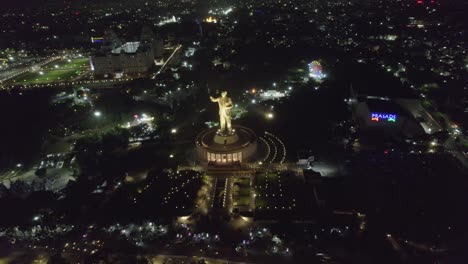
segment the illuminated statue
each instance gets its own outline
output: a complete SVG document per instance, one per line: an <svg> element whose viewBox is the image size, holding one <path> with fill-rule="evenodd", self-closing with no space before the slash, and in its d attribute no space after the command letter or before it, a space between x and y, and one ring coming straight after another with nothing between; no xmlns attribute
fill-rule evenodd
<svg viewBox="0 0 468 264"><path fill-rule="evenodd" d="M227 93L228 92L224 91L221 93L221 97L215 98L211 96L210 97L211 101L214 102L218 102L219 108L220 124L220 128L219 132L224 135L227 135L232 133L231 117L231 109L233 108L233 104L231 98L227 97Z"/></svg>

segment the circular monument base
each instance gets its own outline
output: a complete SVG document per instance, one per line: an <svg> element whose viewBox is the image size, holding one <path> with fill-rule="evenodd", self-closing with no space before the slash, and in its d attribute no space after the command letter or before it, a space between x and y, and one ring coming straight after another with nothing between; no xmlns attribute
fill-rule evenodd
<svg viewBox="0 0 468 264"><path fill-rule="evenodd" d="M227 145L233 144L237 142L239 139L239 137L235 131L234 133L227 135L223 135L219 133L216 133L213 140L216 144Z"/></svg>
<svg viewBox="0 0 468 264"><path fill-rule="evenodd" d="M228 164L246 161L248 161L255 153L257 149L257 138L254 132L248 128L240 126L233 126L233 133L228 135L223 135L219 133L217 128L213 128L207 129L198 134L196 141L196 147L198 156L201 161L208 162L212 162L220 164Z"/></svg>

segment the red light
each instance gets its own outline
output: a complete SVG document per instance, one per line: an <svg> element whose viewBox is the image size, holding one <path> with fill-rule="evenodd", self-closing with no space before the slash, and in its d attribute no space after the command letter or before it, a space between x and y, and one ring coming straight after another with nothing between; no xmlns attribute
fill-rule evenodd
<svg viewBox="0 0 468 264"><path fill-rule="evenodd" d="M138 117L138 115L135 114L134 117L136 120Z"/></svg>
<svg viewBox="0 0 468 264"><path fill-rule="evenodd" d="M75 15L79 16L77 15L80 15L80 13L81 12L77 11L76 10Z"/></svg>
<svg viewBox="0 0 468 264"><path fill-rule="evenodd" d="M391 151L388 150L384 150L384 154L387 154Z"/></svg>
<svg viewBox="0 0 468 264"><path fill-rule="evenodd" d="M417 0L417 4L421 4L419 5L423 4L423 0Z"/></svg>

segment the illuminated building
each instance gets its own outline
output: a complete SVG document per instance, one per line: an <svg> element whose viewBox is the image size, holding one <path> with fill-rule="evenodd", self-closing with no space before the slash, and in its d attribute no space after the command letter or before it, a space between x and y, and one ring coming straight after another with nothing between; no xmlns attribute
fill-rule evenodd
<svg viewBox="0 0 468 264"><path fill-rule="evenodd" d="M410 99L398 98L392 99L384 97L369 96L359 99L351 99L351 103L353 111L353 117L362 132L371 132L382 135L393 135L393 137L412 138L421 136L425 134L431 134L441 130L441 128L421 105L417 99Z"/></svg>
<svg viewBox="0 0 468 264"><path fill-rule="evenodd" d="M197 136L196 143L197 152L200 159L205 162L211 162L217 164L224 164L228 165L237 162L249 161L256 152L257 147L256 136L253 131L245 127L237 126L233 126L233 130L236 132L236 136L226 137L223 141L219 141L220 137L216 137L217 133L217 128L213 128L203 131Z"/></svg>
<svg viewBox="0 0 468 264"><path fill-rule="evenodd" d="M266 90L266 91L259 93L258 97L260 101L270 100L283 98L284 97L287 95L285 92L281 92L276 90Z"/></svg>
<svg viewBox="0 0 468 264"><path fill-rule="evenodd" d="M125 74L130 73L130 74L147 72L151 66L155 65L155 60L162 56L163 52L163 42L155 36L150 28L144 27L141 33L140 41L129 42L123 43L116 35L113 31L106 31L102 41L103 44L101 48L90 60L91 65L91 69L95 75L112 75L116 77L121 77Z"/></svg>
<svg viewBox="0 0 468 264"><path fill-rule="evenodd" d="M171 17L166 19L159 22L158 25L158 26L162 26L167 24L176 23L180 20L174 16Z"/></svg>
<svg viewBox="0 0 468 264"><path fill-rule="evenodd" d="M368 135L373 134L373 138L378 137L395 139L395 137L402 139L409 138L414 138L424 134L424 129L412 115L393 101L387 98L381 98L369 97L364 100L355 103L353 109L353 117L357 124L361 132Z"/></svg>
<svg viewBox="0 0 468 264"><path fill-rule="evenodd" d="M220 128L214 127L203 131L196 137L196 148L200 161L216 164L225 165L247 161L256 153L257 147L257 138L254 132L248 128L240 126L231 126L230 121L230 110L233 106L232 101L223 93L222 97L216 98L211 97L211 101L219 103L220 121ZM229 119L228 122L222 120L224 119Z"/></svg>

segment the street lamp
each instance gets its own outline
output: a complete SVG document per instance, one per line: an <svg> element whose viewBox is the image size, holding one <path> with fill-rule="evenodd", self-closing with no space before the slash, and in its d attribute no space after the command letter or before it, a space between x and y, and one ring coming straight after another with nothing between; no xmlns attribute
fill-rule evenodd
<svg viewBox="0 0 468 264"><path fill-rule="evenodd" d="M273 113L267 113L266 116L267 119L273 119L274 117Z"/></svg>
<svg viewBox="0 0 468 264"><path fill-rule="evenodd" d="M174 134L178 133L177 132L177 130L178 129L175 128L171 129L171 133Z"/></svg>
<svg viewBox="0 0 468 264"><path fill-rule="evenodd" d="M101 112L99 111L95 111L94 114L95 117L100 117L101 116Z"/></svg>

